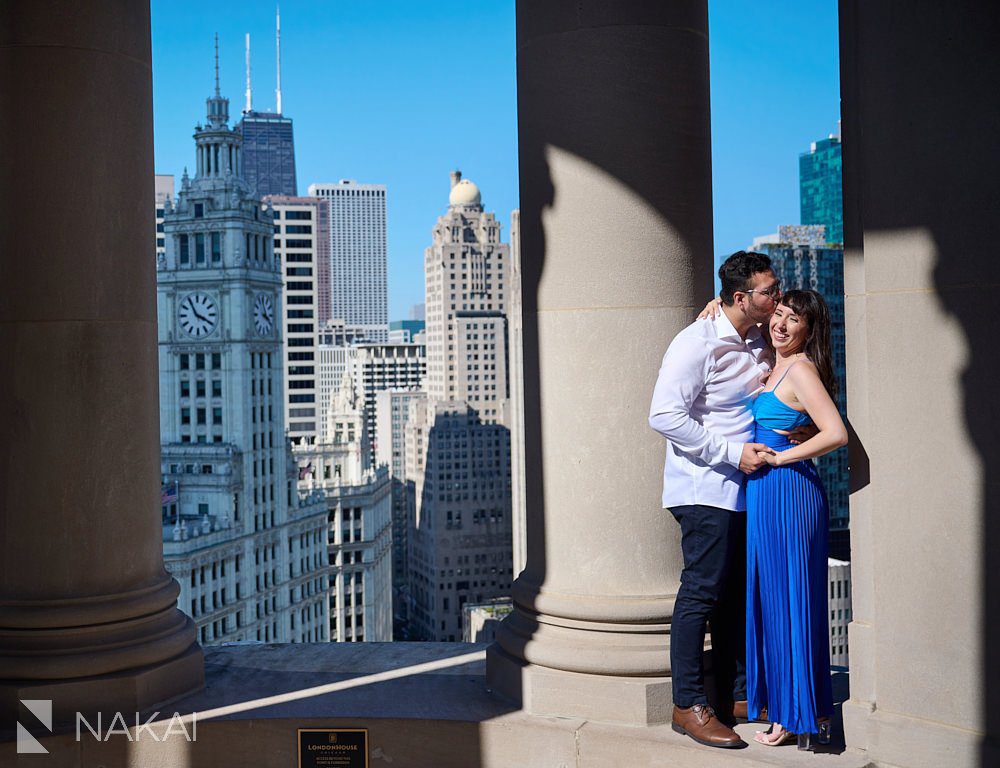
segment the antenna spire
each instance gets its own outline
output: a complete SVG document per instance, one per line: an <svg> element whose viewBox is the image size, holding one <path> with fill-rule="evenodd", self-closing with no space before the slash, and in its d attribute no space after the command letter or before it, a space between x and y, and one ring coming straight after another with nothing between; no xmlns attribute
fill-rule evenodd
<svg viewBox="0 0 1000 768"><path fill-rule="evenodd" d="M276 56L277 68L276 91L276 110L279 115L282 114L281 83L281 63L280 40L280 6L276 6Z"/></svg>
<svg viewBox="0 0 1000 768"><path fill-rule="evenodd" d="M215 33L215 96L220 98L219 69L219 52L218 33Z"/></svg>
<svg viewBox="0 0 1000 768"><path fill-rule="evenodd" d="M245 95L246 101L244 111L248 113L252 110L251 72L250 41L250 34L246 32L246 91Z"/></svg>
<svg viewBox="0 0 1000 768"><path fill-rule="evenodd" d="M229 115L229 100L221 96L220 88L219 65L219 48L218 35L216 32L215 37L215 87L214 96L210 96L206 101L207 115L208 124L213 128L219 128L227 123Z"/></svg>

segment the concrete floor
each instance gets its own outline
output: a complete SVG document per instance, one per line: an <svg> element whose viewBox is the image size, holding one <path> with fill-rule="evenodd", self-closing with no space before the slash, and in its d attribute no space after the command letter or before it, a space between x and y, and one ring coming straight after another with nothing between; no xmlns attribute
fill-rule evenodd
<svg viewBox="0 0 1000 768"><path fill-rule="evenodd" d="M484 677L485 646L469 644L389 643L381 644L252 645L206 648L206 689L164 708L155 725L136 738L117 732L98 742L85 728L78 742L74 731L39 739L51 755L17 755L12 731L0 736L0 765L54 768L247 768L286 768L297 765L297 728L368 728L370 765L397 768L555 768L673 766L821 766L825 768L862 768L869 764L863 756L839 749L826 754L801 753L793 746L770 748L755 744L738 751L705 748L663 726L633 728L574 719L531 717L487 691ZM737 728L748 741L759 725L750 724ZM106 736L111 716L105 715L102 734ZM169 721L175 710L187 721ZM836 686L846 695L845 679Z"/></svg>

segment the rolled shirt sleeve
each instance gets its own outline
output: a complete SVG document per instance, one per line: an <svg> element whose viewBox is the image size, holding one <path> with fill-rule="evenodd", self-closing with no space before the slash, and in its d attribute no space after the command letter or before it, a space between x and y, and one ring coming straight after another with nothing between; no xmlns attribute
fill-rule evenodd
<svg viewBox="0 0 1000 768"><path fill-rule="evenodd" d="M662 361L650 406L649 425L668 440L680 451L712 467L727 464L739 468L744 443L731 441L711 432L692 416L692 409L710 374L713 363L711 352L707 344L696 338L677 336L670 345Z"/></svg>

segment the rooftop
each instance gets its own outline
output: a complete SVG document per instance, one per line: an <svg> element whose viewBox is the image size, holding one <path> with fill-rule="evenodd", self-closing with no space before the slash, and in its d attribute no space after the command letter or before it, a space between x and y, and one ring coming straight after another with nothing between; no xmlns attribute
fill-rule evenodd
<svg viewBox="0 0 1000 768"><path fill-rule="evenodd" d="M367 728L372 764L403 768L490 768L504 766L603 766L626 767L681 765L692 768L726 765L736 768L819 765L823 768L863 768L869 761L838 746L815 759L793 749L772 749L752 743L745 749L724 752L700 746L671 730L670 726L632 727L568 718L531 716L487 690L485 675L485 644L396 642L275 645L251 644L206 648L206 688L199 693L163 707L155 729L161 739L155 742L148 731L133 736L133 743L120 733L98 742L83 730L79 748L73 751L74 732L41 739L44 746L68 748L63 766L126 765L189 768L246 765L259 767L296 765L296 728ZM164 735L175 709L192 732L196 721L196 741L187 742L175 725L169 738ZM0 736L0 765L14 752L10 732ZM834 677L838 702L847 696L846 674ZM741 735L750 741L757 724L738 726Z"/></svg>

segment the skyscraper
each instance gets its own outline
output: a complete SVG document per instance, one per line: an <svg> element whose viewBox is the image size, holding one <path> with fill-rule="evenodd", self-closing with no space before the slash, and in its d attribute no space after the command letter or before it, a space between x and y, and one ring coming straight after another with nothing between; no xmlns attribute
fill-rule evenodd
<svg viewBox="0 0 1000 768"><path fill-rule="evenodd" d="M373 342L388 341L386 218L386 186L374 184L360 184L352 180L342 180L336 184L312 184L308 189L309 195L322 198L329 204L330 298L329 315L318 318L321 326L329 320L342 321L348 326L362 330L367 340Z"/></svg>
<svg viewBox="0 0 1000 768"><path fill-rule="evenodd" d="M236 127L245 142L243 176L255 197L260 198L269 195L297 195L297 186L292 119L282 115L255 111L245 113Z"/></svg>
<svg viewBox="0 0 1000 768"><path fill-rule="evenodd" d="M284 268L284 334L285 410L288 433L293 441L314 441L319 434L323 407L328 404L318 401L317 319L320 309L320 298L329 282L327 274L329 237L327 230L327 204L318 198L279 196L268 196L263 199L272 209L274 216L274 250Z"/></svg>
<svg viewBox="0 0 1000 768"><path fill-rule="evenodd" d="M161 260L165 254L164 215L167 204L173 200L174 188L174 179L173 175L156 174L154 184L155 214L156 227L155 242L155 252L157 261Z"/></svg>
<svg viewBox="0 0 1000 768"><path fill-rule="evenodd" d="M492 213L483 212L479 188L456 171L451 174L452 184L447 215L440 217L433 231L433 244L425 252L427 369L427 392L433 400L464 400L478 412L484 422L497 422L501 416L501 408L510 396L507 366L507 327L506 306L511 275L509 246L500 242L500 224Z"/></svg>
<svg viewBox="0 0 1000 768"><path fill-rule="evenodd" d="M377 447L376 464L388 466L392 489L392 518L394 639L410 639L408 626L410 603L408 554L409 538L409 523L406 481L405 427L412 405L417 402L426 403L426 392L416 388L406 389L390 389L379 391L376 396L376 437Z"/></svg>
<svg viewBox="0 0 1000 768"><path fill-rule="evenodd" d="M452 172L448 211L438 221L425 254L427 376L427 400L413 402L405 429L405 481L408 488L410 627L413 637L453 641L462 639L462 606L508 596L512 580L512 545L507 318L505 314L511 273L509 247L500 240L500 226L492 213L484 212L478 187Z"/></svg>
<svg viewBox="0 0 1000 768"><path fill-rule="evenodd" d="M840 137L831 134L828 138L811 143L810 151L799 155L800 203L800 217L802 225L822 225L826 227L827 242L843 244L842 159Z"/></svg>
<svg viewBox="0 0 1000 768"><path fill-rule="evenodd" d="M802 226L825 227L825 247L813 248L816 252L808 256L809 285L803 285L801 280L793 284L798 287L813 287L825 296L830 307L833 323L832 345L839 388L838 405L842 415L846 417L845 329L844 323L842 149L838 122L838 132L811 144L809 152L799 154L800 214ZM818 465L826 483L831 502L831 555L842 560L850 560L848 497L849 489L846 447L819 459ZM800 275L804 267L801 253L785 252Z"/></svg>
<svg viewBox="0 0 1000 768"><path fill-rule="evenodd" d="M365 430L370 442L370 459L374 465L378 443L378 438L376 430L376 397L378 392L389 389L419 389L423 387L426 370L426 356L425 345L416 343L380 344L362 343L356 347L349 360L348 365L354 388L364 415Z"/></svg>
<svg viewBox="0 0 1000 768"><path fill-rule="evenodd" d="M406 320L399 320L390 322L389 327L389 339L390 343L409 343L422 341L425 324L423 320L411 319Z"/></svg>
<svg viewBox="0 0 1000 768"><path fill-rule="evenodd" d="M242 137L243 155L242 176L248 185L252 196L259 198L269 195L284 195L293 196L297 194L297 185L292 120L282 114L281 90L280 13L276 18L276 53L277 71L276 112L253 111L252 106L252 93L250 81L250 38L247 34L247 80L246 103L242 118L235 128Z"/></svg>
<svg viewBox="0 0 1000 768"><path fill-rule="evenodd" d="M184 173L176 206L165 200L164 220L165 254L157 262L161 444L165 563L181 584L180 608L190 613L200 627L201 641L248 640L285 642L329 640L326 588L326 508L315 500L300 499L284 433L281 340L281 271L272 249L273 219L240 178L241 135L228 127L228 100L220 96L216 53L216 87L208 104L207 124L196 128L197 173L193 181Z"/></svg>

